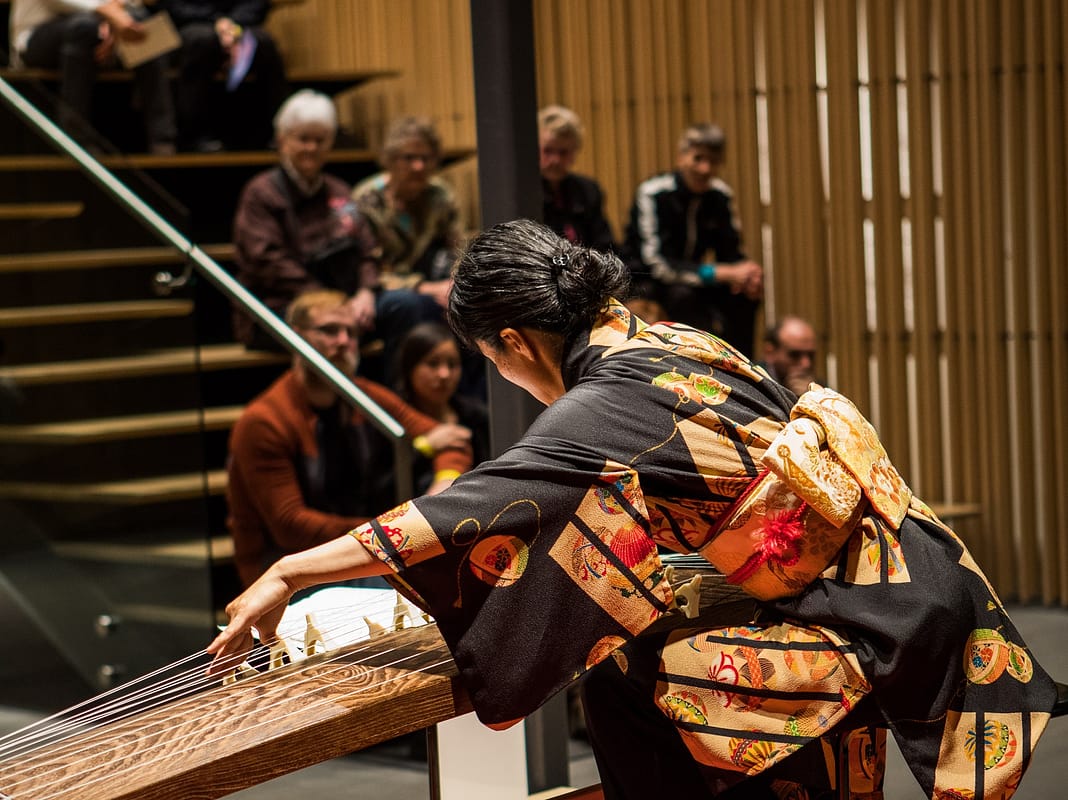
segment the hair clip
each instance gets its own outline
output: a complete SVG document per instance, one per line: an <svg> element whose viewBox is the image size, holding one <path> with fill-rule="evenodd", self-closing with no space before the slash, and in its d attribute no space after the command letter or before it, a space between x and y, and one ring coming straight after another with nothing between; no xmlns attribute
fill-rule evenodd
<svg viewBox="0 0 1068 800"><path fill-rule="evenodd" d="M552 257L552 262L554 266L560 269L564 268L568 266L569 260L568 256L563 254L559 254Z"/></svg>

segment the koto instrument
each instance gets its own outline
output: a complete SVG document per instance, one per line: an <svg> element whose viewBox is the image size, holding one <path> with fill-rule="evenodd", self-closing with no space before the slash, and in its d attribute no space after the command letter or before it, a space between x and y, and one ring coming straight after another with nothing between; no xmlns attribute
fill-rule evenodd
<svg viewBox="0 0 1068 800"><path fill-rule="evenodd" d="M436 724L472 710L453 661L435 625L417 614L394 592L386 592L370 603L307 615L292 606L301 630L283 620L279 641L232 668L223 680L206 676L210 657L204 651L0 739L0 800L205 800L221 797L296 770ZM751 601L695 561L676 558L669 575L679 578L676 595L679 611L690 617L711 610L718 615L751 614Z"/></svg>
<svg viewBox="0 0 1068 800"><path fill-rule="evenodd" d="M370 638L326 653L292 654L293 662L286 664L272 656L273 668L263 673L242 664L236 679L209 679L204 674L210 659L204 652L189 658L177 677L157 673L141 688L131 683L111 697L107 694L0 740L0 798L10 800L194 800L220 797L278 776L432 725L471 710L448 651L434 624L389 631L369 621ZM316 651L325 635L309 623L308 651Z"/></svg>

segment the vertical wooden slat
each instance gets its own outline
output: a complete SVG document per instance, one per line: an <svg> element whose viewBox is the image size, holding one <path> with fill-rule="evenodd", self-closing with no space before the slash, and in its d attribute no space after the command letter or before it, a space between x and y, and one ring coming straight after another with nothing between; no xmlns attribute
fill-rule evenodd
<svg viewBox="0 0 1068 800"><path fill-rule="evenodd" d="M943 479L948 469L941 456L952 445L946 441L950 432L941 422L941 385L939 379L939 359L943 334L938 317L934 218L938 211L935 195L933 170L930 74L930 54L927 39L931 24L929 6L926 0L908 0L904 8L907 103L909 147L910 196L908 203L912 240L913 295L915 303L913 341L918 387L919 408L916 420L920 445L919 481L915 471L910 476L913 488L923 497L939 497L949 501L958 500Z"/></svg>
<svg viewBox="0 0 1068 800"><path fill-rule="evenodd" d="M947 292L948 296L947 323L951 386L956 390L958 415L948 421L955 426L955 435L968 457L960 462L964 497L986 497L980 477L980 469L986 445L979 427L975 344L973 331L968 323L970 304L959 302L980 279L971 244L973 234L968 204L970 189L967 178L971 168L968 162L970 119L965 105L967 85L965 79L963 26L955 24L965 10L957 0L946 0L939 4L942 101L942 148L946 173L944 206ZM968 541L980 563L989 564L991 560L983 541ZM984 515L992 515L995 510L984 507Z"/></svg>
<svg viewBox="0 0 1068 800"><path fill-rule="evenodd" d="M851 0L828 0L826 7L828 63L828 97L830 168L829 258L828 271L829 294L834 314L831 348L839 357L840 364L838 389L852 397L862 410L870 406L866 369L863 269L862 206L860 202L860 162L857 83L857 26L855 1Z"/></svg>
<svg viewBox="0 0 1068 800"><path fill-rule="evenodd" d="M908 417L906 358L906 333L904 323L901 238L902 209L900 183L895 46L896 14L893 0L868 0L869 69L871 76L870 98L874 189L871 216L875 229L874 295L876 299L876 329L871 337L878 375L879 409L882 418L877 420L884 443L892 459L910 475L913 471L909 462L908 434L910 421Z"/></svg>
<svg viewBox="0 0 1068 800"><path fill-rule="evenodd" d="M1048 380L1052 446L1046 448L1052 455L1047 486L1052 487L1043 501L1047 504L1050 533L1042 556L1047 568L1042 598L1045 603L1060 602L1068 606L1068 511L1068 498L1063 490L1068 484L1068 416L1059 411L1068 408L1068 282L1063 267L1068 261L1068 244L1065 234L1068 229L1068 162L1063 145L1068 135L1068 77L1065 73L1068 60L1068 10L1059 0L1050 0L1049 41L1046 60L1048 64L1060 63L1061 71L1050 75L1046 98L1050 119L1048 124L1049 180L1050 191L1048 215L1045 219L1046 234L1050 245L1049 268L1050 339Z"/></svg>

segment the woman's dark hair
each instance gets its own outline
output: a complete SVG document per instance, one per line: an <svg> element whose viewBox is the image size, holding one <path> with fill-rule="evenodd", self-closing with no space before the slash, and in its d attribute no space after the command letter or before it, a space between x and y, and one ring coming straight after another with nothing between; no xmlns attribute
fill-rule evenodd
<svg viewBox="0 0 1068 800"><path fill-rule="evenodd" d="M395 362L396 390L406 399L411 400L413 396L409 378L413 368L433 350L441 344L448 341L456 342L456 338L448 326L438 322L426 322L418 324L411 328L398 345Z"/></svg>
<svg viewBox="0 0 1068 800"><path fill-rule="evenodd" d="M475 237L459 257L454 270L448 312L449 323L463 343L475 349L481 340L494 348L500 347L499 331L508 327L524 327L561 334L568 339L591 326L610 297L624 298L629 284L629 274L625 266L616 256L573 244L539 223L522 219L496 225Z"/></svg>

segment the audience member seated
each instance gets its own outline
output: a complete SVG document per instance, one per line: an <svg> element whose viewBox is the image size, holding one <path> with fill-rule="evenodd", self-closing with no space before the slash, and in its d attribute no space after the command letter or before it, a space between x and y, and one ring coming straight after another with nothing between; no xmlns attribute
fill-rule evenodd
<svg viewBox="0 0 1068 800"><path fill-rule="evenodd" d="M224 131L227 146L262 148L269 144L271 137L271 118L285 96L286 79L282 58L272 37L263 27L270 9L270 0L162 0L161 7L169 12L182 40L178 58L180 76L176 86L180 139L184 147L200 152L214 152L224 149ZM225 70L224 88L231 94L241 88L242 101L236 107L242 118L239 127L227 113L230 107L213 101L215 80L220 70ZM254 77L249 81L243 81L250 72Z"/></svg>
<svg viewBox="0 0 1068 800"><path fill-rule="evenodd" d="M118 0L13 0L10 22L12 66L58 69L60 103L56 120L74 139L95 148L91 116L93 92L98 68L118 68L115 52L116 42L139 42L146 36L140 21L148 15L143 7L124 4ZM175 150L176 130L172 97L166 71L166 57L148 60L134 69L135 92L143 111L148 151L158 154L172 154Z"/></svg>
<svg viewBox="0 0 1068 800"><path fill-rule="evenodd" d="M603 191L597 180L571 172L574 162L583 145L584 127L578 115L568 108L556 104L542 108L538 115L539 131L539 160L543 191L543 222L561 236L574 243L579 243L599 250L614 251L616 247L612 230L603 213Z"/></svg>
<svg viewBox="0 0 1068 800"><path fill-rule="evenodd" d="M462 368L461 349L450 328L442 323L431 322L418 324L404 338L398 347L396 372L398 394L413 407L440 423L449 423L462 425L471 431L472 453L475 465L490 457L489 426L488 410L481 401L457 392L461 379ZM428 453L418 458L414 466L416 491L423 491L432 484L434 471Z"/></svg>
<svg viewBox="0 0 1068 800"><path fill-rule="evenodd" d="M635 291L659 302L670 319L717 333L744 354L753 358L756 311L764 289L762 267L746 258L742 250L740 233L732 205L732 190L718 175L725 159L725 138L718 125L701 124L688 127L679 140L676 171L651 178L638 185L626 233L625 252L635 278Z"/></svg>
<svg viewBox="0 0 1068 800"><path fill-rule="evenodd" d="M808 391L810 382L825 385L825 381L816 375L815 364L817 353L817 340L815 332L810 323L797 315L786 315L765 332L763 365L772 378L798 395Z"/></svg>
<svg viewBox="0 0 1068 800"><path fill-rule="evenodd" d="M438 309L428 308L426 321L441 317L451 286L450 271L462 239L459 211L451 190L445 182L435 175L441 156L440 138L432 123L425 118L407 117L395 121L388 130L381 153L381 162L386 170L361 182L352 193L359 209L369 220L382 247L383 272L381 282L385 289L411 288L435 303Z"/></svg>
<svg viewBox="0 0 1068 800"><path fill-rule="evenodd" d="M241 580L247 586L279 557L333 539L396 504L393 476L393 443L357 410L336 396L333 388L296 355L290 369L247 406L231 433L228 483L229 527L234 542L235 559ZM417 448L431 452L433 479L425 492L437 494L471 466L470 430L454 424L441 424L414 409L385 387L356 376L358 338L350 303L342 292L321 290L303 294L291 304L287 321L310 344L405 428Z"/></svg>
<svg viewBox="0 0 1068 800"><path fill-rule="evenodd" d="M281 165L256 175L242 191L234 221L237 275L242 284L281 317L292 300L303 291L324 287L338 289L350 296L349 304L361 331L373 330L390 350L403 334L421 320L422 297L411 291L378 291L379 246L366 218L357 211L348 183L323 171L337 130L336 110L329 96L304 89L290 97L277 112L274 123ZM234 323L236 339L253 348L278 349L278 345L245 314L236 309Z"/></svg>

